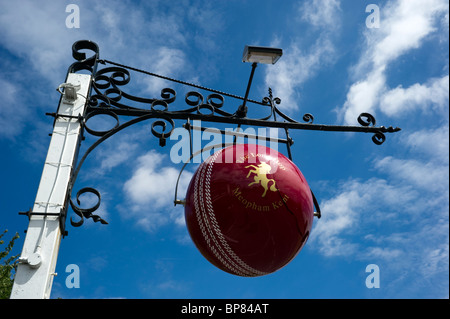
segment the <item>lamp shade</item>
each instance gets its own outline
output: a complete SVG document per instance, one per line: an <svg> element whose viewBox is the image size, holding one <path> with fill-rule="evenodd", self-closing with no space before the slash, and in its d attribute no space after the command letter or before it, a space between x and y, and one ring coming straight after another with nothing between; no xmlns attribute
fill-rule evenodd
<svg viewBox="0 0 450 319"><path fill-rule="evenodd" d="M250 46L246 45L244 49L243 58L243 62L258 63L271 64L275 64L282 55L282 49L276 48L266 47L254 46Z"/></svg>

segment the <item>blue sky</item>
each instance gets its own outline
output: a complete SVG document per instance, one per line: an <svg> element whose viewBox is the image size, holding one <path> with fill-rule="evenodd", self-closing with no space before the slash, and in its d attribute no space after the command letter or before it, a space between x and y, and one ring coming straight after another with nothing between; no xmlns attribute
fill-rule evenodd
<svg viewBox="0 0 450 319"><path fill-rule="evenodd" d="M49 143L53 120L44 114L56 110L60 96L55 89L64 81L68 65L73 63L71 47L76 40L87 39L99 44L101 58L243 96L251 66L241 62L244 45L276 46L283 49L283 57L274 65L258 66L249 98L259 100L266 96L268 86L282 101L279 108L299 122L304 113L313 113L316 123L358 125L356 119L361 112L369 112L375 116L378 125L401 127L402 132L386 135L386 142L380 147L371 142L371 134L293 131L293 160L303 173L319 201L323 218L315 219L310 238L300 254L284 268L272 274L257 278L242 278L228 274L212 266L194 247L184 223L184 209L172 206L175 181L182 164L171 161L170 150L176 140L161 148L150 132L150 123L143 123L123 131L97 148L89 157L78 178L76 188L87 186L98 188L102 195L102 205L97 213L110 223L105 226L87 219L82 227L76 228L67 223L68 236L62 240L52 292L54 298L448 298L449 267L449 8L446 0L352 1L348 0L262 1L54 1L0 0L0 135L1 157L0 228L21 234L14 251L21 252L27 226L27 218L16 213L32 208ZM157 97L162 88L174 84L133 73L129 89L137 95ZM80 28L66 28L66 6L73 3L80 8ZM379 266L380 288L366 288L366 267L373 264ZM73 264L80 268L80 288L68 288L66 267ZM376 4L380 13L379 28L368 28L366 6ZM197 164L189 164L183 175L180 188L185 190ZM85 148L96 138L89 136L81 147Z"/></svg>

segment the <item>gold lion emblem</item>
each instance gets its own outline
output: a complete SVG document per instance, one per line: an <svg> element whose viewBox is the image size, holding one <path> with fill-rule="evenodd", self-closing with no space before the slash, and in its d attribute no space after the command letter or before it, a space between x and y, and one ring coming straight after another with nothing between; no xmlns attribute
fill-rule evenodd
<svg viewBox="0 0 450 319"><path fill-rule="evenodd" d="M261 197L265 197L266 194L269 189L269 183L271 183L270 190L275 192L276 190L277 192L276 183L274 179L269 179L267 176L271 169L270 165L264 162L260 162L262 163L258 165L257 166L253 165L246 166L245 168L254 168L249 171L249 172L246 178L249 178L252 173L256 175L252 176L254 177L254 181L247 185L250 186L256 184L260 184L264 189L264 191Z"/></svg>

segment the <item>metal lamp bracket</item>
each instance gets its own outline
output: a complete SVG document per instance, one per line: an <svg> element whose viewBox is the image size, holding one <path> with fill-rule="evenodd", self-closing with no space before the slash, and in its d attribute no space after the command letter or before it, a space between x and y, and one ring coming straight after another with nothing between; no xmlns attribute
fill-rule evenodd
<svg viewBox="0 0 450 319"><path fill-rule="evenodd" d="M286 144L288 158L292 160L291 148L293 141L289 134L289 130L307 130L337 132L350 132L373 133L372 140L377 146L383 144L386 138L385 134L401 131L398 127L375 126L376 120L370 113L361 113L357 119L360 126L351 126L316 124L312 115L307 112L303 117L303 122L297 121L284 114L278 106L281 102L280 98L274 97L270 88L267 96L260 101L249 99L248 96L257 61L253 61L252 68L245 96L243 97L161 75L108 60L100 60L98 46L91 41L83 40L75 43L72 49L74 58L78 61L69 67L69 74L82 70L90 72L91 78L88 90L81 90L78 78L67 78L66 83L61 84L57 90L62 96L62 103L76 105L79 96L86 98L84 112L75 117L74 112L68 114L46 113L55 117L79 118L81 130L99 138L87 149L76 165L70 177L70 190L72 190L80 170L86 158L98 145L129 126L148 120L152 121L151 132L159 141L159 146L165 146L176 125L175 120L188 120L183 126L189 132L190 144L190 159L184 165L180 172L175 189L174 205L184 205L186 200L177 198L180 178L185 166L200 152L208 151L208 147L226 147L227 143L205 147L193 154L192 131L203 131L209 129L200 125L191 125L190 120L236 125L238 129L231 132L224 130L215 130L222 135L234 135L233 145L238 137L261 140L260 136L239 132L242 125L259 127L284 129L286 138L264 137L266 141ZM207 92L189 91L181 105L174 109L177 93L173 88L163 88L159 97L152 98L131 95L123 89L131 80L131 71L147 75ZM76 194L76 203L69 198L71 208L80 217L79 221L70 220L73 227L80 227L86 219L92 218L94 222L108 223L99 216L92 213L100 207L100 194L95 188L85 187ZM110 130L100 131L89 128L88 120L98 115L111 117L116 123ZM87 192L95 195L98 199L97 204L88 208L80 208L80 195ZM266 109L262 117L252 118L247 113L250 104ZM317 200L312 191L311 192L315 209L314 216L320 219L322 214ZM86 59L85 54L80 53L81 48L94 51L92 58ZM239 108L230 111L225 108L225 97L229 98L230 105ZM268 53L281 55L282 51L276 48L276 52ZM266 52L267 48L252 48L254 49ZM98 64L109 65L98 70Z"/></svg>

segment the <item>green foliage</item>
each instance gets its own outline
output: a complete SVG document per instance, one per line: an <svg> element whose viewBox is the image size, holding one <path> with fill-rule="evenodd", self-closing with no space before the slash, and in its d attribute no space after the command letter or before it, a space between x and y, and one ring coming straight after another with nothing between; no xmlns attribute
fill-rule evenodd
<svg viewBox="0 0 450 319"><path fill-rule="evenodd" d="M18 255L8 257L14 245L14 243L19 237L18 233L16 233L4 250L0 252L0 299L9 299L11 292L13 284L13 279L15 271L18 261ZM1 239L9 230L5 230L0 236L0 245L4 245L4 240ZM3 261L1 260L6 259Z"/></svg>

